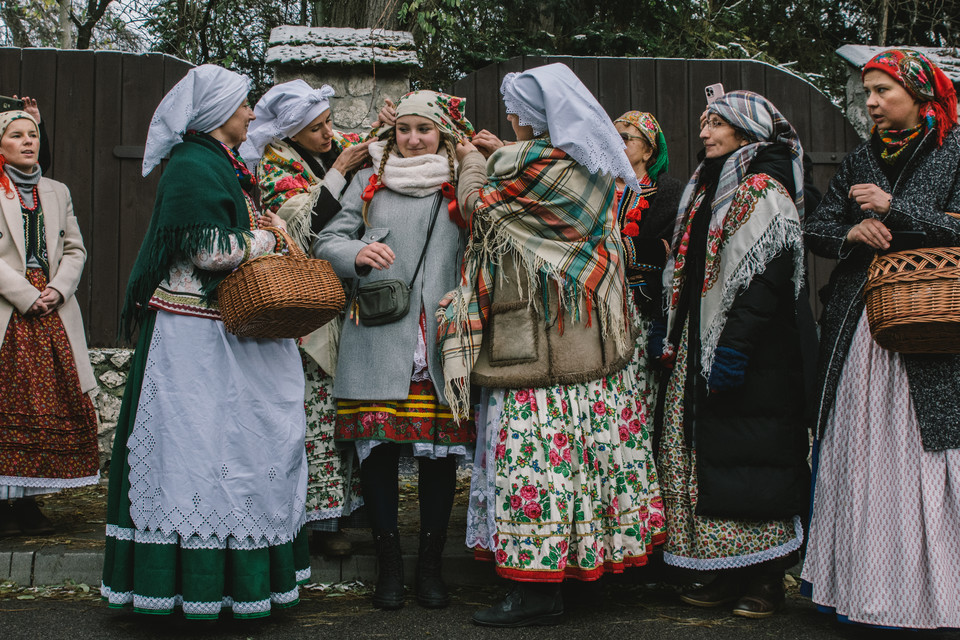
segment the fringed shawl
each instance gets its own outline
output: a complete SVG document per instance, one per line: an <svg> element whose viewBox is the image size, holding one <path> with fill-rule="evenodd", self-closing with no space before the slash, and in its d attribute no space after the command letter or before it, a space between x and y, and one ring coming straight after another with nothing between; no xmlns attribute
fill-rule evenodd
<svg viewBox="0 0 960 640"><path fill-rule="evenodd" d="M591 173L561 150L551 146L549 139L539 139L500 148L487 161L488 180L472 213L470 242L465 252L462 285L452 293L450 305L438 311L438 336L442 354L446 396L456 417L463 418L469 414L469 378L480 349L483 331L489 316L494 278L516 277L497 271L502 259L509 254L527 273L531 289L529 297L548 326L556 323L562 309L568 311L574 322L591 322L593 306L597 306L603 335L615 340L619 348L631 340L626 322L622 253L613 205L615 190L613 177ZM548 286L557 289L560 309L547 309Z"/></svg>
<svg viewBox="0 0 960 640"><path fill-rule="evenodd" d="M171 152L171 158L161 178L150 224L129 278L121 320L121 335L130 339L147 311L147 303L159 284L168 276L171 266L177 262L201 252L230 252L232 236L241 241L251 233L250 213L234 167L219 144L213 139L200 135L187 135ZM195 273L206 296L213 297L217 286L228 273L208 271L196 267Z"/></svg>

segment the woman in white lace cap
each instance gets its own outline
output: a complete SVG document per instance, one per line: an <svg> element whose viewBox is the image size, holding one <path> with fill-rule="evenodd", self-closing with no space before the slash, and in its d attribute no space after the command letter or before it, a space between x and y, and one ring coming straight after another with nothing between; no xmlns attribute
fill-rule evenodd
<svg viewBox="0 0 960 640"><path fill-rule="evenodd" d="M151 222L129 280L121 322L128 335L139 326L139 341L129 374L114 443L108 502L106 551L101 594L111 607L133 606L138 613L169 614L179 606L188 619L216 619L224 606L237 618L256 618L299 602L298 585L310 577L307 539L299 533L304 522L307 467L304 445L303 375L295 340L242 339L224 331L215 294L217 284L243 261L284 250L283 236L263 227L286 227L276 214L257 212L253 199L254 180L235 150L244 140L254 113L247 102L250 79L212 64L193 68L161 101L150 124L144 158L144 175L150 172L169 151L170 159L161 178Z"/></svg>
<svg viewBox="0 0 960 640"><path fill-rule="evenodd" d="M465 259L463 285L448 296L441 328L447 395L458 414L467 411L470 383L487 388L478 418L478 441L468 518L468 545L495 561L498 575L517 582L503 601L473 615L477 624L501 627L559 623L564 610L559 586L564 579L596 580L606 573L644 564L653 545L662 542L664 520L652 457L647 399L637 395L634 340L625 287L622 248L614 207L615 177L640 190L622 140L607 114L567 66L555 64L505 76L501 89L506 110L519 142L496 150L486 162L469 142L457 148L463 166L457 191L472 232Z"/></svg>
<svg viewBox="0 0 960 640"><path fill-rule="evenodd" d="M256 118L240 151L250 167L255 166L263 208L279 215L287 224L290 236L309 254L313 239L340 210L339 199L356 169L369 158L366 142L361 143L358 134L340 132L333 129L331 103L334 91L328 84L316 89L300 79L276 85L267 91L254 108ZM355 454L353 446L338 449L334 439L336 408L333 391L340 327L339 317L302 339L300 351L306 383L304 397L307 420L306 446L309 469L307 493L307 522L319 551L328 556L346 556L351 552L350 541L339 531L341 518L349 515L360 506L359 479L354 467Z"/></svg>

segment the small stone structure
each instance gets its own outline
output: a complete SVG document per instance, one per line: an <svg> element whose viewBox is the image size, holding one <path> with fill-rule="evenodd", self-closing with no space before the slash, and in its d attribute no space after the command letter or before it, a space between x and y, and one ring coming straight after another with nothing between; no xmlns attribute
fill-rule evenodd
<svg viewBox="0 0 960 640"><path fill-rule="evenodd" d="M394 100L409 91L409 69L419 65L412 35L408 32L373 29L353 29L347 28L283 26L271 30L266 62L275 69L275 82L280 83L300 78L315 88L327 83L335 89L337 95L331 100L334 128L341 131L361 133L369 129L369 123L375 120L385 97Z"/></svg>
<svg viewBox="0 0 960 640"><path fill-rule="evenodd" d="M846 88L846 102L845 107L847 118L863 139L867 138L873 124L866 107L866 101L861 80L861 70L867 62L882 51L893 48L905 48L920 52L940 67L957 88L960 83L960 51L953 48L917 47L902 45L894 45L885 47L861 45L844 45L835 52L847 62L848 77Z"/></svg>
<svg viewBox="0 0 960 640"><path fill-rule="evenodd" d="M99 386L91 395L97 412L98 420L98 435L101 465L101 470L105 468L109 462L123 394L131 360L133 356L133 350L120 348L90 349L89 354Z"/></svg>

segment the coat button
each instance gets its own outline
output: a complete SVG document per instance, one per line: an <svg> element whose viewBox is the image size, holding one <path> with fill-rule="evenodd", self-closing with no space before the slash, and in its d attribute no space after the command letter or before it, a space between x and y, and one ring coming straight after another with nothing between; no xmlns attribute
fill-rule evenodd
<svg viewBox="0 0 960 640"><path fill-rule="evenodd" d="M64 237L65 233L64 229L59 232L59 236L62 237Z"/></svg>

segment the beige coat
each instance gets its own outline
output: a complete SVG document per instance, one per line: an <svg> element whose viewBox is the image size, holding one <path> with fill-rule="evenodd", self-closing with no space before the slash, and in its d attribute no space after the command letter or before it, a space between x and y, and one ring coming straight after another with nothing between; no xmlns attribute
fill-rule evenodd
<svg viewBox="0 0 960 640"><path fill-rule="evenodd" d="M50 287L62 294L64 302L57 312L63 323L75 360L82 390L86 393L97 386L89 359L80 309L75 297L86 257L86 253L68 189L65 184L42 177L37 188L44 216L45 234L50 266ZM0 293L0 336L4 337L14 309L25 313L39 297L40 293L26 278L26 252L23 222L19 199L15 197L11 199L0 189Z"/></svg>

